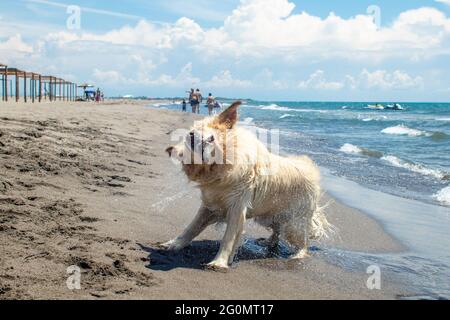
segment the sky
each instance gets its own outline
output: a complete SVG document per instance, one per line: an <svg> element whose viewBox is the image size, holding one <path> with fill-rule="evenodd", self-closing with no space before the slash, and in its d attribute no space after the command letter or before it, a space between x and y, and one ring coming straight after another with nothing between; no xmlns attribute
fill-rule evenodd
<svg viewBox="0 0 450 320"><path fill-rule="evenodd" d="M301 100L306 101L450 101L450 0L367 1L363 0L163 0L96 1L78 0L0 0L0 62L17 68L60 77L77 82L91 82L104 90L107 96L129 95L155 97L183 96L189 88L199 88L216 96L275 101Z"/></svg>

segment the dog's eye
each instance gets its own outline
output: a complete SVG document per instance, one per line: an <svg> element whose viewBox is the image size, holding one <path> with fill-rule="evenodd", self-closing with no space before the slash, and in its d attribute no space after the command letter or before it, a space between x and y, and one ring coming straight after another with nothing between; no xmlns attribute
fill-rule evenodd
<svg viewBox="0 0 450 320"><path fill-rule="evenodd" d="M211 143L215 141L215 140L214 136L210 136L207 140L206 138L206 142Z"/></svg>

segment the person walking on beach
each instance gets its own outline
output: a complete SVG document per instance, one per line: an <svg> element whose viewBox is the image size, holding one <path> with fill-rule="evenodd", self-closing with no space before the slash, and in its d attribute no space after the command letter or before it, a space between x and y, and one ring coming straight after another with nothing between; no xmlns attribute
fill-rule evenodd
<svg viewBox="0 0 450 320"><path fill-rule="evenodd" d="M200 114L200 104L202 103L203 99L203 97L200 91L201 90L197 88L196 93L195 93L197 97L197 101L196 112L198 114Z"/></svg>
<svg viewBox="0 0 450 320"><path fill-rule="evenodd" d="M190 95L189 97L189 101L192 109L192 113L196 113L196 107L198 103L198 97L195 92L194 89L191 89Z"/></svg>
<svg viewBox="0 0 450 320"><path fill-rule="evenodd" d="M207 101L208 112L210 116L213 115L213 112L215 104L215 98L211 95L213 94L209 93Z"/></svg>
<svg viewBox="0 0 450 320"><path fill-rule="evenodd" d="M183 99L182 104L182 111L185 112L187 111L187 104L185 99Z"/></svg>

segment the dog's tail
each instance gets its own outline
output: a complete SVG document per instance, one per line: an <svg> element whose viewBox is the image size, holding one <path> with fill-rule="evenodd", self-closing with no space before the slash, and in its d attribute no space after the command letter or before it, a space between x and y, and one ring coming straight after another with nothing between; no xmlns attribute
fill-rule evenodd
<svg viewBox="0 0 450 320"><path fill-rule="evenodd" d="M321 207L318 206L312 218L311 235L310 234L311 239L320 241L321 240L330 238L336 231L336 229L328 220L325 213L325 209L330 205L330 202L325 205Z"/></svg>

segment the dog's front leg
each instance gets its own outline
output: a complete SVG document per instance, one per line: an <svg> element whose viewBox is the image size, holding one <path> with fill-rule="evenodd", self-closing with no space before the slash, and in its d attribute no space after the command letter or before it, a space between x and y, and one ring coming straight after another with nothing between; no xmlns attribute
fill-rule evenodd
<svg viewBox="0 0 450 320"><path fill-rule="evenodd" d="M214 260L206 266L208 269L216 271L223 271L229 269L229 263L232 262L235 253L241 237L242 236L245 222L246 219L247 207L239 206L234 206L228 211L227 220L227 226L226 231L224 236L218 253Z"/></svg>
<svg viewBox="0 0 450 320"><path fill-rule="evenodd" d="M205 228L214 223L218 220L217 216L203 205L202 205L199 210L197 215L191 223L181 235L175 239L163 244L158 245L167 250L180 250L188 246L192 242L194 238L198 236Z"/></svg>

